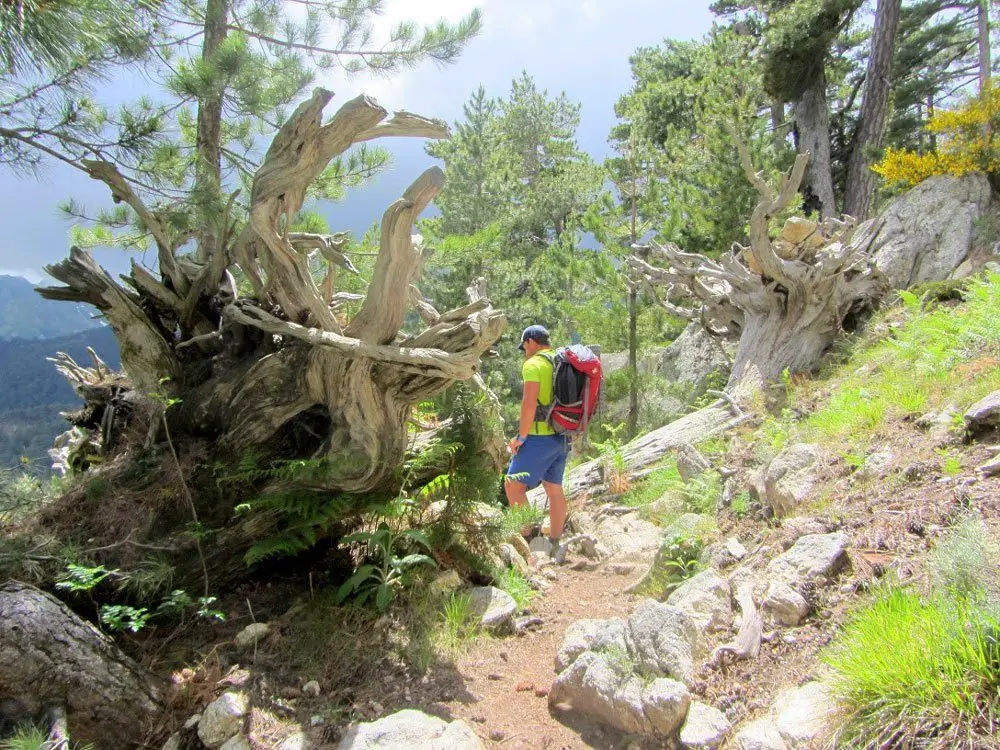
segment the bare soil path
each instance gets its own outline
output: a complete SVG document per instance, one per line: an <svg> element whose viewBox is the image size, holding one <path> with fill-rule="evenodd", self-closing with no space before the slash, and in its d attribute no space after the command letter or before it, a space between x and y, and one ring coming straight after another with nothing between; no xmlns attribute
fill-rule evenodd
<svg viewBox="0 0 1000 750"><path fill-rule="evenodd" d="M634 605L634 598L621 592L642 572L641 566L626 574L611 572L611 566L605 563L592 570L574 570L569 566L577 560L571 558L566 566L555 568L557 577L551 589L534 600L531 609L544 623L538 631L502 639L480 642L456 663L456 670L463 676L468 693L480 700L474 702L454 701L444 704L455 718L465 719L475 730L487 747L514 750L533 748L560 750L574 748L598 748L605 750L622 747L626 740L620 733L596 722L550 710L547 695L555 676L554 658L560 647L567 627L576 620L626 617Z"/></svg>

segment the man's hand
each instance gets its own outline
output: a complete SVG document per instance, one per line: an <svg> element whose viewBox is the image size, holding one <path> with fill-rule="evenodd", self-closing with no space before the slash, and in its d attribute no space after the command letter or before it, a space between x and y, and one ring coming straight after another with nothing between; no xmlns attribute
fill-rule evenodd
<svg viewBox="0 0 1000 750"><path fill-rule="evenodd" d="M524 440L519 436L515 436L509 441L508 446L509 451L512 455L516 455L523 444Z"/></svg>

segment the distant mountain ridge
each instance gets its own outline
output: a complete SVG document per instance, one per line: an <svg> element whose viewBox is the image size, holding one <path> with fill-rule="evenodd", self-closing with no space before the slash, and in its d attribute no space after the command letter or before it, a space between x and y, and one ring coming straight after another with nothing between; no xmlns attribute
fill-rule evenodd
<svg viewBox="0 0 1000 750"><path fill-rule="evenodd" d="M16 467L24 456L37 468L47 470L49 465L47 451L55 437L70 427L58 413L78 408L81 404L68 383L47 359L60 351L66 352L82 365L89 365L91 361L86 349L91 346L107 364L116 369L120 367L118 346L110 327L103 326L58 337L32 340L14 339L0 343L0 467Z"/></svg>
<svg viewBox="0 0 1000 750"><path fill-rule="evenodd" d="M46 300L35 291L32 283L20 276L0 275L0 340L21 339L47 339L101 327L102 323L94 317L98 312L88 305Z"/></svg>

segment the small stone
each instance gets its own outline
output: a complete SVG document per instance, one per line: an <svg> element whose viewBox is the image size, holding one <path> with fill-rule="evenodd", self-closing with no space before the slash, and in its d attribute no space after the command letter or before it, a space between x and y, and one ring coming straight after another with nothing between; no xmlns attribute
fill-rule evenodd
<svg viewBox="0 0 1000 750"><path fill-rule="evenodd" d="M804 597L790 585L783 581L772 581L769 586L762 606L771 613L780 624L792 627L798 626L808 614L809 607Z"/></svg>
<svg viewBox="0 0 1000 750"><path fill-rule="evenodd" d="M506 736L505 732L501 730L492 730L490 733L490 740L494 742L500 742L504 740Z"/></svg>
<svg viewBox="0 0 1000 750"><path fill-rule="evenodd" d="M679 738L684 747L690 750L716 750L722 743L733 727L722 712L713 707L699 702L695 701L690 704L685 721L681 728Z"/></svg>
<svg viewBox="0 0 1000 750"><path fill-rule="evenodd" d="M478 617L483 628L498 633L510 628L517 609L516 603L508 593L492 586L474 587L470 593L470 611Z"/></svg>
<svg viewBox="0 0 1000 750"><path fill-rule="evenodd" d="M279 689L279 694L282 698L289 699L296 699L302 697L302 691L296 687L290 686L286 686Z"/></svg>
<svg viewBox="0 0 1000 750"><path fill-rule="evenodd" d="M534 693L535 697L540 698L545 698L549 693L548 689L542 688L535 688Z"/></svg>
<svg viewBox="0 0 1000 750"><path fill-rule="evenodd" d="M201 718L201 713L196 713L187 719L184 724L184 728L189 730L196 726L199 722Z"/></svg>
<svg viewBox="0 0 1000 750"><path fill-rule="evenodd" d="M491 681L501 681L504 677L500 674L496 673L491 673L487 675L487 679Z"/></svg>
<svg viewBox="0 0 1000 750"><path fill-rule="evenodd" d="M303 694L314 697L318 697L321 693L321 689L318 681L312 680L304 685L302 689Z"/></svg>
<svg viewBox="0 0 1000 750"><path fill-rule="evenodd" d="M223 744L218 750L252 750L250 743L243 735L235 735Z"/></svg>
<svg viewBox="0 0 1000 750"><path fill-rule="evenodd" d="M310 725L313 727L323 726L325 723L325 718L321 715L315 715L310 718Z"/></svg>
<svg viewBox="0 0 1000 750"><path fill-rule="evenodd" d="M269 632L270 628L268 623L257 623L256 622L248 625L244 628L236 635L235 640L238 647L242 649L248 649L257 645Z"/></svg>
<svg viewBox="0 0 1000 750"><path fill-rule="evenodd" d="M240 732L243 723L243 719L248 709L247 697L243 693L227 692L208 705L202 714L198 723L198 735L203 744L211 748L219 748L228 740Z"/></svg>
<svg viewBox="0 0 1000 750"><path fill-rule="evenodd" d="M481 724L487 722L487 717L482 715L476 715L472 717L472 721L476 723L480 723Z"/></svg>
<svg viewBox="0 0 1000 750"><path fill-rule="evenodd" d="M300 731L288 736L278 745L277 750L308 750L310 746L307 736Z"/></svg>
<svg viewBox="0 0 1000 750"><path fill-rule="evenodd" d="M990 394L970 407L964 415L964 419L968 430L974 433L1000 427L1000 389Z"/></svg>
<svg viewBox="0 0 1000 750"><path fill-rule="evenodd" d="M180 733L173 733L167 740L160 750L182 750L181 737Z"/></svg>
<svg viewBox="0 0 1000 750"><path fill-rule="evenodd" d="M534 683L528 682L519 682L515 687L515 692L529 692L534 691L535 688Z"/></svg>

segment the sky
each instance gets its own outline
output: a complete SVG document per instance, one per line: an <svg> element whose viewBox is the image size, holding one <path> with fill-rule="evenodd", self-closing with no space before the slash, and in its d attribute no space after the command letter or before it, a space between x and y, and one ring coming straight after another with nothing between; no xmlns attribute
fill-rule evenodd
<svg viewBox="0 0 1000 750"><path fill-rule="evenodd" d="M463 104L480 84L494 97L508 95L511 81L526 70L553 97L564 91L571 101L581 103L581 124L577 135L581 147L599 161L608 153L606 138L614 122L613 104L630 86L629 56L638 48L657 45L665 39L698 39L711 28L710 0L388 0L383 25L407 18L429 24L441 18L455 21L477 6L483 11L484 28L467 46L456 63L442 68L430 62L386 80L362 76L347 79L335 76L318 82L337 94L327 110L331 115L338 105L360 93L367 93L389 110L403 109L452 123L461 117ZM36 179L0 171L0 274L21 275L36 283L43 279L43 266L67 257L69 224L58 212L58 203L71 196L92 210L111 205L106 188L62 164L49 164ZM386 139L379 142L393 153L393 166L365 188L352 193L342 202L321 207L332 228L362 234L422 171L436 162L425 154L420 140ZM125 76L109 84L108 92L116 99L144 95L143 83ZM127 271L128 255L120 250L96 250L96 258L113 274Z"/></svg>

